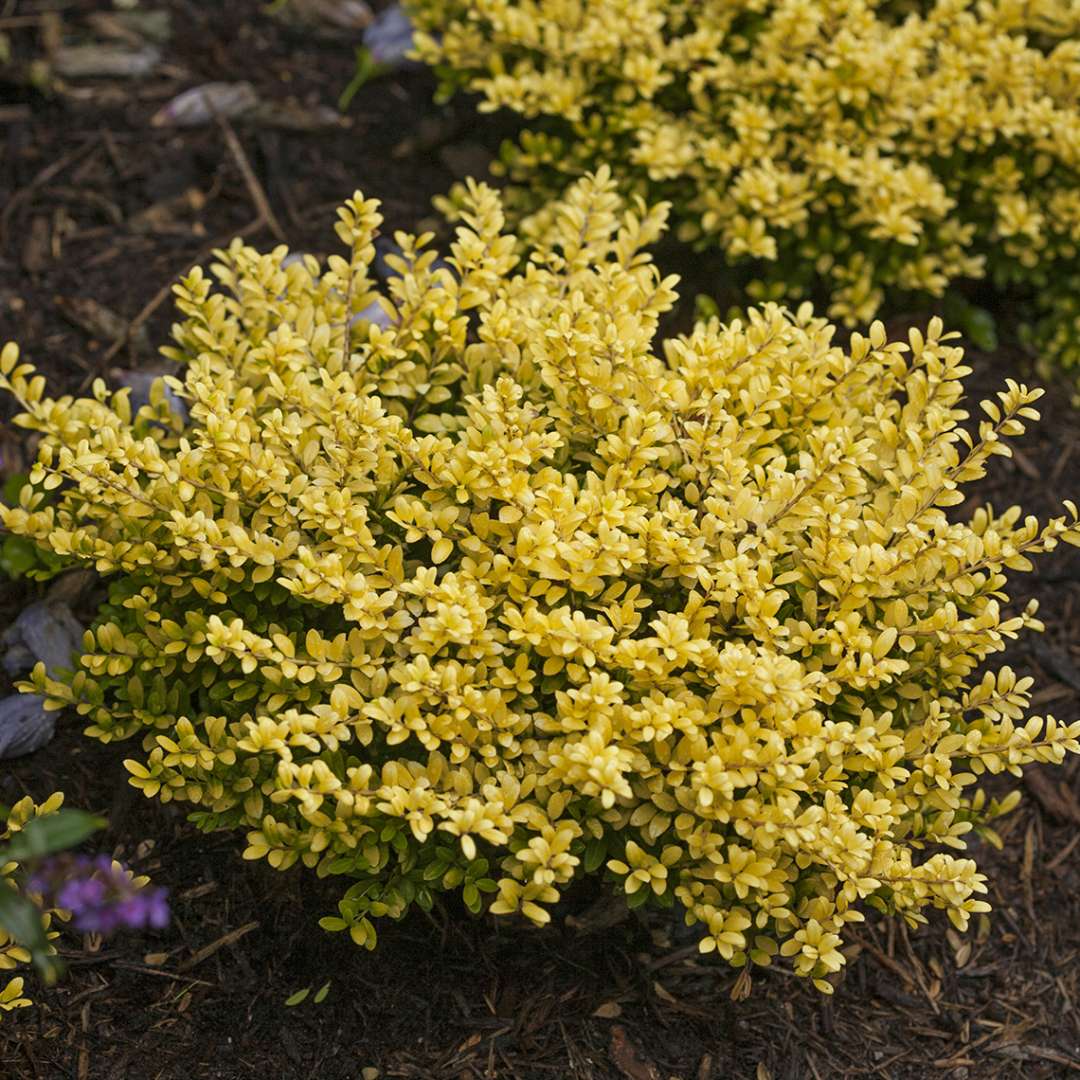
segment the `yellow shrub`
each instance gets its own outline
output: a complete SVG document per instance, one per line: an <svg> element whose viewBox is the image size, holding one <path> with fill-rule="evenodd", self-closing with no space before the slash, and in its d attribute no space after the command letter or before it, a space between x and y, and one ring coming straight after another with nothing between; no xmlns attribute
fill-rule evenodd
<svg viewBox="0 0 1080 1080"><path fill-rule="evenodd" d="M956 855L969 831L1004 808L970 791L979 776L1077 751L1080 725L1024 718L1031 680L979 666L1025 627L1039 628L1033 605L1005 613L1005 570L1028 570L1030 556L1079 537L1075 507L1043 526L1014 509L952 522L946 512L1032 417L1038 392L1010 383L971 437L961 428L963 356L938 324L889 344L879 323L842 350L825 320L768 304L743 323L706 323L655 348L658 318L677 297L642 249L663 231L666 208L625 207L605 171L576 183L554 211L550 240L519 267L494 192L472 184L447 269L409 236L386 304L388 328L355 316L376 300L370 269L378 212L357 194L337 226L349 257L291 262L233 243L209 278L196 269L175 289L182 318L174 331L190 425L183 430L161 391L133 417L126 391L52 400L12 344L3 349L2 384L22 402L21 424L41 434L39 458L20 507L0 509L5 527L112 576L111 601L87 639L79 673L63 684L36 670L33 685L88 717L90 733L106 741L138 735L143 751L127 765L146 795L194 802L203 828L246 828L248 857L345 877L350 883L328 927L373 945L372 917L397 916L441 890L460 890L468 907L545 922L563 887L583 873L602 873L632 904L680 902L707 931L703 946L736 965L786 955L821 987L842 962L841 935L866 901L918 924L934 905L963 927L985 888L973 861Z"/></svg>
<svg viewBox="0 0 1080 1080"><path fill-rule="evenodd" d="M5 819L0 822L0 844L9 839L16 833L33 817L55 812L63 804L63 793L54 793L40 805L36 805L30 797L25 797L13 806ZM17 943L0 927L0 973L11 971L31 961L30 951ZM20 976L8 977L5 983L0 980L0 1016L5 1012L30 1005L32 1001L24 995L24 979ZM5 880L12 877L18 869L18 863L0 864L0 888L11 887ZM42 914L42 921L50 939L57 936L56 931L48 931L55 911L47 911Z"/></svg>
<svg viewBox="0 0 1080 1080"><path fill-rule="evenodd" d="M447 88L463 86L482 94L481 109L507 107L529 119L531 130L503 154L516 213L535 213L521 225L529 235L542 234L550 215L544 202L589 168L610 163L624 191L673 200L681 239L720 246L758 301L825 295L830 316L852 326L868 323L888 296L892 310L916 297L941 297L951 280L987 277L1035 301L1036 343L1066 366L1080 365L1080 5L1071 0L441 0L409 0L420 27L419 53L438 68Z"/></svg>

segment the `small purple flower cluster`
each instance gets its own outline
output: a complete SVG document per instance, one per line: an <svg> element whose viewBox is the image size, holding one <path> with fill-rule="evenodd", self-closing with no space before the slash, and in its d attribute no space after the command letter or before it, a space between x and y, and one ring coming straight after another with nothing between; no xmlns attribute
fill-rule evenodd
<svg viewBox="0 0 1080 1080"><path fill-rule="evenodd" d="M396 67L410 63L408 55L413 46L414 28L408 15L399 3L395 3L379 13L363 33L363 43L376 63L389 67Z"/></svg>
<svg viewBox="0 0 1080 1080"><path fill-rule="evenodd" d="M69 911L74 929L86 932L109 933L122 928L164 928L170 917L166 889L137 884L131 872L105 855L95 856L63 854L43 860L27 882L28 891L41 895L48 906Z"/></svg>

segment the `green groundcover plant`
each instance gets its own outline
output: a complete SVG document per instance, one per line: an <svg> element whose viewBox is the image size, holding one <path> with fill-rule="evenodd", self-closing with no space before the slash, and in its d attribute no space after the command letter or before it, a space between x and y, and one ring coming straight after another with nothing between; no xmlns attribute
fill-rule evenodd
<svg viewBox="0 0 1080 1080"><path fill-rule="evenodd" d="M387 296L372 285L377 206L356 194L339 213L346 255L290 260L236 243L180 282L171 356L181 367L133 414L127 390L53 399L13 344L2 350L0 386L20 403L18 423L39 435L37 459L17 507L0 509L4 527L107 576L111 591L72 678L54 680L39 666L29 685L85 716L92 737L134 740L130 780L150 797L190 802L202 828L246 830L246 857L344 879L340 909L322 925L372 947L376 922L458 890L468 908L543 922L573 879L598 874L632 905L676 903L705 931L701 946L737 966L787 957L824 991L843 962L843 932L869 905L917 924L936 906L963 929L986 888L964 841L1017 799L986 800L978 778L1077 751L1080 725L1025 715L1032 680L983 663L1024 629L1039 629L1034 603L1009 614L1005 578L1060 541L1080 541L1076 507L1043 524L1013 508L952 520L947 511L1035 416L1036 391L1010 382L968 433L962 352L938 322L891 343L879 323L841 349L826 319L769 303L730 325L711 320L661 343L657 322L677 298L644 249L664 231L667 207L624 202L606 170L577 182L552 210L548 238L522 263L495 192L471 182L446 263L420 238L400 234ZM187 405L188 421L171 411L165 384Z"/></svg>
<svg viewBox="0 0 1080 1080"><path fill-rule="evenodd" d="M672 201L682 240L720 248L756 301L825 297L828 315L850 326L865 325L887 301L891 309L943 295L953 281L986 278L1026 303L1029 338L1045 358L1070 368L1080 363L1080 5L1067 0L408 0L418 26L418 54L437 68L445 93L463 87L481 94L481 110L513 109L527 119L526 134L505 148L500 170L511 178L508 204L526 236L542 236L551 216L545 206L573 179L602 163L612 167L623 191Z"/></svg>

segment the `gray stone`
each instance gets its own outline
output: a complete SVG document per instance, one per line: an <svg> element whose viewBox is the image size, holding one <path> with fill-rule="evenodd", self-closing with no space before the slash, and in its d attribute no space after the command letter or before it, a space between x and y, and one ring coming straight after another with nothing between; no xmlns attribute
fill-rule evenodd
<svg viewBox="0 0 1080 1080"><path fill-rule="evenodd" d="M72 670L77 664L76 654L81 648L83 628L75 618L67 604L58 600L42 600L26 607L0 637L0 642L6 647L3 663L4 669L10 676L17 676L29 670L38 661L44 662L50 674L55 677L60 670Z"/></svg>
<svg viewBox="0 0 1080 1080"><path fill-rule="evenodd" d="M44 707L44 698L31 694L14 694L0 699L0 760L15 758L31 753L47 744L55 733L57 712L47 712Z"/></svg>

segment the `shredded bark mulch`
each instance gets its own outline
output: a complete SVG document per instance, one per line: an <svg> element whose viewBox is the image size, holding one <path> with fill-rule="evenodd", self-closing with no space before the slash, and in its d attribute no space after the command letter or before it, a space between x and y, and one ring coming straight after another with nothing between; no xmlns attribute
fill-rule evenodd
<svg viewBox="0 0 1080 1080"><path fill-rule="evenodd" d="M102 844L171 891L175 918L167 932L102 940L65 933L59 941L69 976L55 988L32 988L37 1004L0 1022L0 1074L13 1080L187 1080L416 1078L426 1080L822 1080L853 1077L1046 1080L1080 1073L1080 760L1059 769L1028 769L1022 807L1002 823L1003 852L981 845L974 852L992 883L993 914L965 936L937 917L919 934L872 917L855 936L845 979L830 1000L778 968L749 977L705 961L660 917L613 919L604 899L586 885L568 899L554 926L538 932L498 919L474 920L451 903L383 927L377 950L365 953L315 925L334 905L334 884L241 861L238 837L201 835L185 822L184 808L144 800L126 785L122 748L89 742L69 717L47 749L0 769L0 803L63 789L69 802L109 817ZM8 144L0 159L0 341L12 337L57 386L76 393L117 368L152 366L171 319L169 284L239 232L263 247L286 241L295 251L331 252L334 207L357 187L382 200L390 229L432 222L430 200L497 146L498 127L475 122L467 103L436 107L428 74L409 69L364 86L341 122L328 117L353 72L354 36L283 23L256 0L215 4L169 0L146 5L172 17L159 64L143 79L71 79L44 92L34 65L67 44L108 41L114 8L87 0L0 1L0 34L7 35L12 58L0 67L0 126ZM1080 713L1080 553L1068 547L1014 584L1013 606L1037 596L1048 633L1011 649L1009 662L1038 676L1037 709L1070 721ZM1044 419L981 487L976 498L1048 516L1080 489L1077 417L1062 386L1044 398ZM152 127L151 116L180 91L207 81L251 82L261 113L189 128ZM1028 357L1005 347L993 356L972 354L975 400L1014 377L1034 382ZM33 585L2 581L0 625L40 592ZM18 437L7 429L1 446L8 474L22 451ZM289 1007L285 999L307 986L308 999Z"/></svg>

